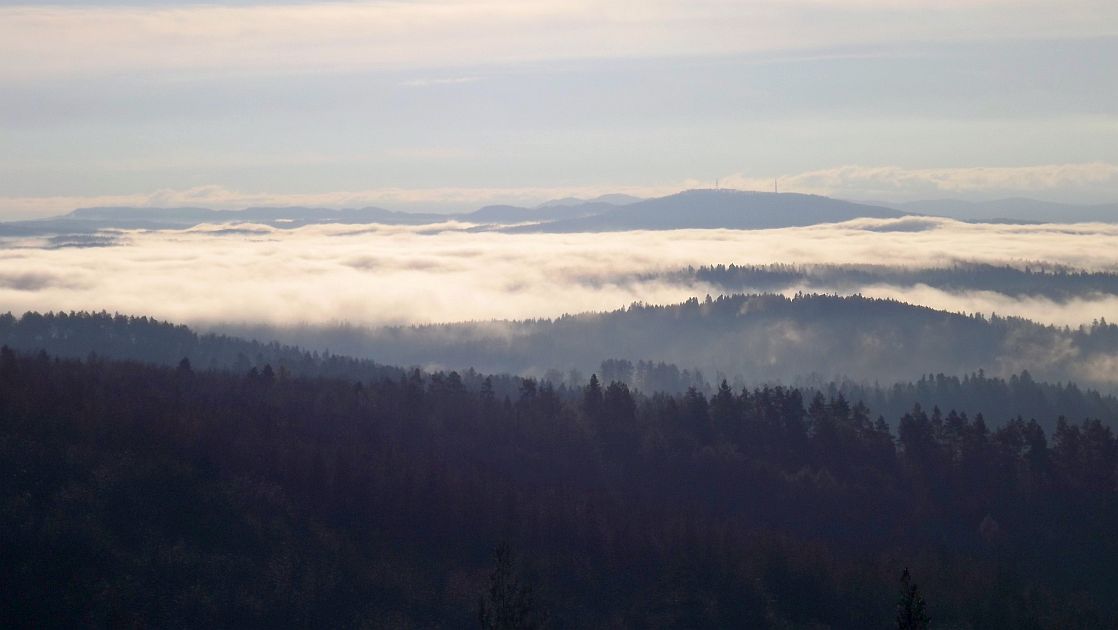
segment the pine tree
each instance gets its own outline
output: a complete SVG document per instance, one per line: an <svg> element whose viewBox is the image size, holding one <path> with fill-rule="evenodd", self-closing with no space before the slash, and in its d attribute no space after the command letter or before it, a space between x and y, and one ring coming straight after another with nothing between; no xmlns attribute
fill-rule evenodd
<svg viewBox="0 0 1118 630"><path fill-rule="evenodd" d="M901 594L897 606L897 630L927 630L931 624L926 612L925 602L920 594L916 585L911 582L911 576L907 567L903 572L901 578Z"/></svg>
<svg viewBox="0 0 1118 630"><path fill-rule="evenodd" d="M534 617L531 588L518 580L514 573L512 553L507 545L503 544L496 549L496 566L490 577L490 586L487 592L479 598L479 624L485 630L530 630L540 627Z"/></svg>
<svg viewBox="0 0 1118 630"><path fill-rule="evenodd" d="M583 411L586 416L593 420L598 420L601 413L603 402L603 392L598 378L596 374L592 374L588 386L584 389L583 406Z"/></svg>

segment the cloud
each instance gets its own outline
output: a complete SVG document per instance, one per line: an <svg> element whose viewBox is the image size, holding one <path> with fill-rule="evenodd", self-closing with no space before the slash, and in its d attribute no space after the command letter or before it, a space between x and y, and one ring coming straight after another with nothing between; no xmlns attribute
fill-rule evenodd
<svg viewBox="0 0 1118 630"><path fill-rule="evenodd" d="M1112 35L1118 32L1118 16L1112 3L1099 0L1010 2L1005 0L934 2L927 0L861 0L853 3L830 0L769 0L735 3L707 0L676 1L650 0L639 5L572 0L428 0L412 2L339 2L240 6L202 5L143 7L86 4L82 6L0 6L0 79L26 79L63 75L105 76L131 72L290 73L382 68L458 67L496 63L524 63L544 60L716 55L913 41L955 41L970 39Z"/></svg>
<svg viewBox="0 0 1118 630"><path fill-rule="evenodd" d="M936 219L935 228L917 232L885 232L877 230L890 220L863 220L842 224L760 231L700 230L598 234L527 234L471 233L453 222L436 227L319 225L283 231L256 225L205 227L182 231L134 231L113 246L89 248L16 247L30 244L10 239L0 253L0 305L10 310L105 310L148 315L189 323L329 324L343 322L365 325L526 318L615 309L634 302L669 303L720 292L712 286L673 278L669 273L686 266L720 263L765 264L770 262L942 266L957 261L1005 262L1044 261L1089 269L1118 270L1118 225L974 225ZM947 292L921 287L874 286L842 288L950 310L1020 315L1046 322L1073 325L1101 317L1118 321L1118 295L1095 295L1060 303L1037 298L1015 299L993 292Z"/></svg>
<svg viewBox="0 0 1118 630"><path fill-rule="evenodd" d="M1118 295L1092 295L1064 301L1056 301L1042 297L1020 296L1011 296L991 291L947 291L922 285L911 287L898 287L882 285L859 287L858 292L868 297L892 299L929 306L952 312L979 313L986 315L995 314L1004 317L1017 316L1052 325L1076 327L1100 318L1105 318L1109 321L1112 313L1118 314Z"/></svg>
<svg viewBox="0 0 1118 630"><path fill-rule="evenodd" d="M1091 162L1083 163L1004 167L936 168L911 169L894 166L862 166L852 165L785 175L778 178L781 191L800 192L859 199L910 200L943 197L971 197L976 195L987 197L1058 193L1072 190L1082 193L1104 194L1118 199L1118 164ZM722 178L724 186L771 190L774 180L735 174Z"/></svg>
<svg viewBox="0 0 1118 630"><path fill-rule="evenodd" d="M40 291L52 287L72 288L76 286L64 278L54 274L29 271L28 272L0 273L0 287L18 291Z"/></svg>

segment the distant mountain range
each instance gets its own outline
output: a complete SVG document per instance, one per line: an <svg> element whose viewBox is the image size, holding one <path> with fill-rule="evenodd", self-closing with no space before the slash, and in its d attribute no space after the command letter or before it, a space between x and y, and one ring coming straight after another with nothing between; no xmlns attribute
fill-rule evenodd
<svg viewBox="0 0 1118 630"><path fill-rule="evenodd" d="M199 208L146 208L124 207L81 208L63 216L38 220L0 223L0 236L28 236L62 234L88 234L101 230L124 229L183 229L202 224L256 223L281 228L330 223L359 224L426 225L452 221L477 224L481 230L498 229L515 232L588 232L698 228L754 229L797 226L844 221L861 217L894 218L906 214L899 210L810 195L748 192L729 190L691 190L660 198L643 200L623 195L608 195L591 200L559 199L531 208L506 205L486 206L468 213L442 214L398 212L381 208L339 209L304 207L258 207L236 211Z"/></svg>
<svg viewBox="0 0 1118 630"><path fill-rule="evenodd" d="M543 208L557 206L575 206L590 203L601 203L615 205L625 205L644 200L642 198L629 195L615 193L602 195L591 199L585 199L574 197L569 197L551 200L537 206Z"/></svg>
<svg viewBox="0 0 1118 630"><path fill-rule="evenodd" d="M858 203L814 195L703 189L686 191L663 197L643 200L625 195L607 195L589 200L567 198L550 201L534 208L506 205L486 206L470 212L449 214L399 212L376 207L337 209L306 207L258 207L241 210L218 210L191 207L171 208L102 207L77 209L68 214L46 219L0 223L0 236L18 237L69 234L92 234L101 230L128 229L183 229L202 224L256 223L281 228L330 223L353 224L428 225L452 221L477 224L477 230L556 233L686 229L766 229L840 222L860 218L897 218L909 215L931 215L976 222L1118 222L1118 204L1080 205L1062 204L1026 199L1008 199L984 202L937 200L886 204Z"/></svg>

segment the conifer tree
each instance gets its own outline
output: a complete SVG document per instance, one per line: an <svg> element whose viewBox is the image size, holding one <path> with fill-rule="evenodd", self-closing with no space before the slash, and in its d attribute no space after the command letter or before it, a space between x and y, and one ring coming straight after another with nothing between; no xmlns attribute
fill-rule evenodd
<svg viewBox="0 0 1118 630"><path fill-rule="evenodd" d="M479 598L479 610L478 617L482 630L530 630L540 627L534 618L531 587L521 583L514 573L512 552L507 545L503 544L496 549L496 566L490 577L490 586L487 592Z"/></svg>
<svg viewBox="0 0 1118 630"><path fill-rule="evenodd" d="M906 568L903 572L901 578L901 594L897 606L897 630L927 630L931 624L926 612L926 607L924 599L920 594L916 585L912 583L910 571Z"/></svg>
<svg viewBox="0 0 1118 630"><path fill-rule="evenodd" d="M596 374L592 374L588 386L584 389L583 410L586 416L596 420L600 415L603 403L603 392L598 378Z"/></svg>

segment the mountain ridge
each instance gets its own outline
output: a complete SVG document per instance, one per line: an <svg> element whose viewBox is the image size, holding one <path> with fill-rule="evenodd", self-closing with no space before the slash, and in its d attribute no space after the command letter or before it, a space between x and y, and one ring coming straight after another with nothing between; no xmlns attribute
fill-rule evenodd
<svg viewBox="0 0 1118 630"><path fill-rule="evenodd" d="M405 212L374 206L341 209L310 206L255 206L237 210L222 210L190 206L159 208L128 206L81 207L62 215L40 219L0 222L0 236L16 237L61 234L89 234L102 230L155 229L185 229L202 224L259 223L278 228L293 228L317 224L374 224L424 226L454 221L477 224L476 231L497 230L512 233L557 233L687 229L764 229L805 226L867 218L890 219L920 215L975 222L1033 223L1044 222L1118 222L1118 203L1081 205L1017 198L978 202L950 199L903 202L856 202L825 196L788 192L780 193L726 189L692 189L657 198L641 199L625 195L603 195L592 199L562 198L531 207L502 204L487 205L468 212L444 213Z"/></svg>

